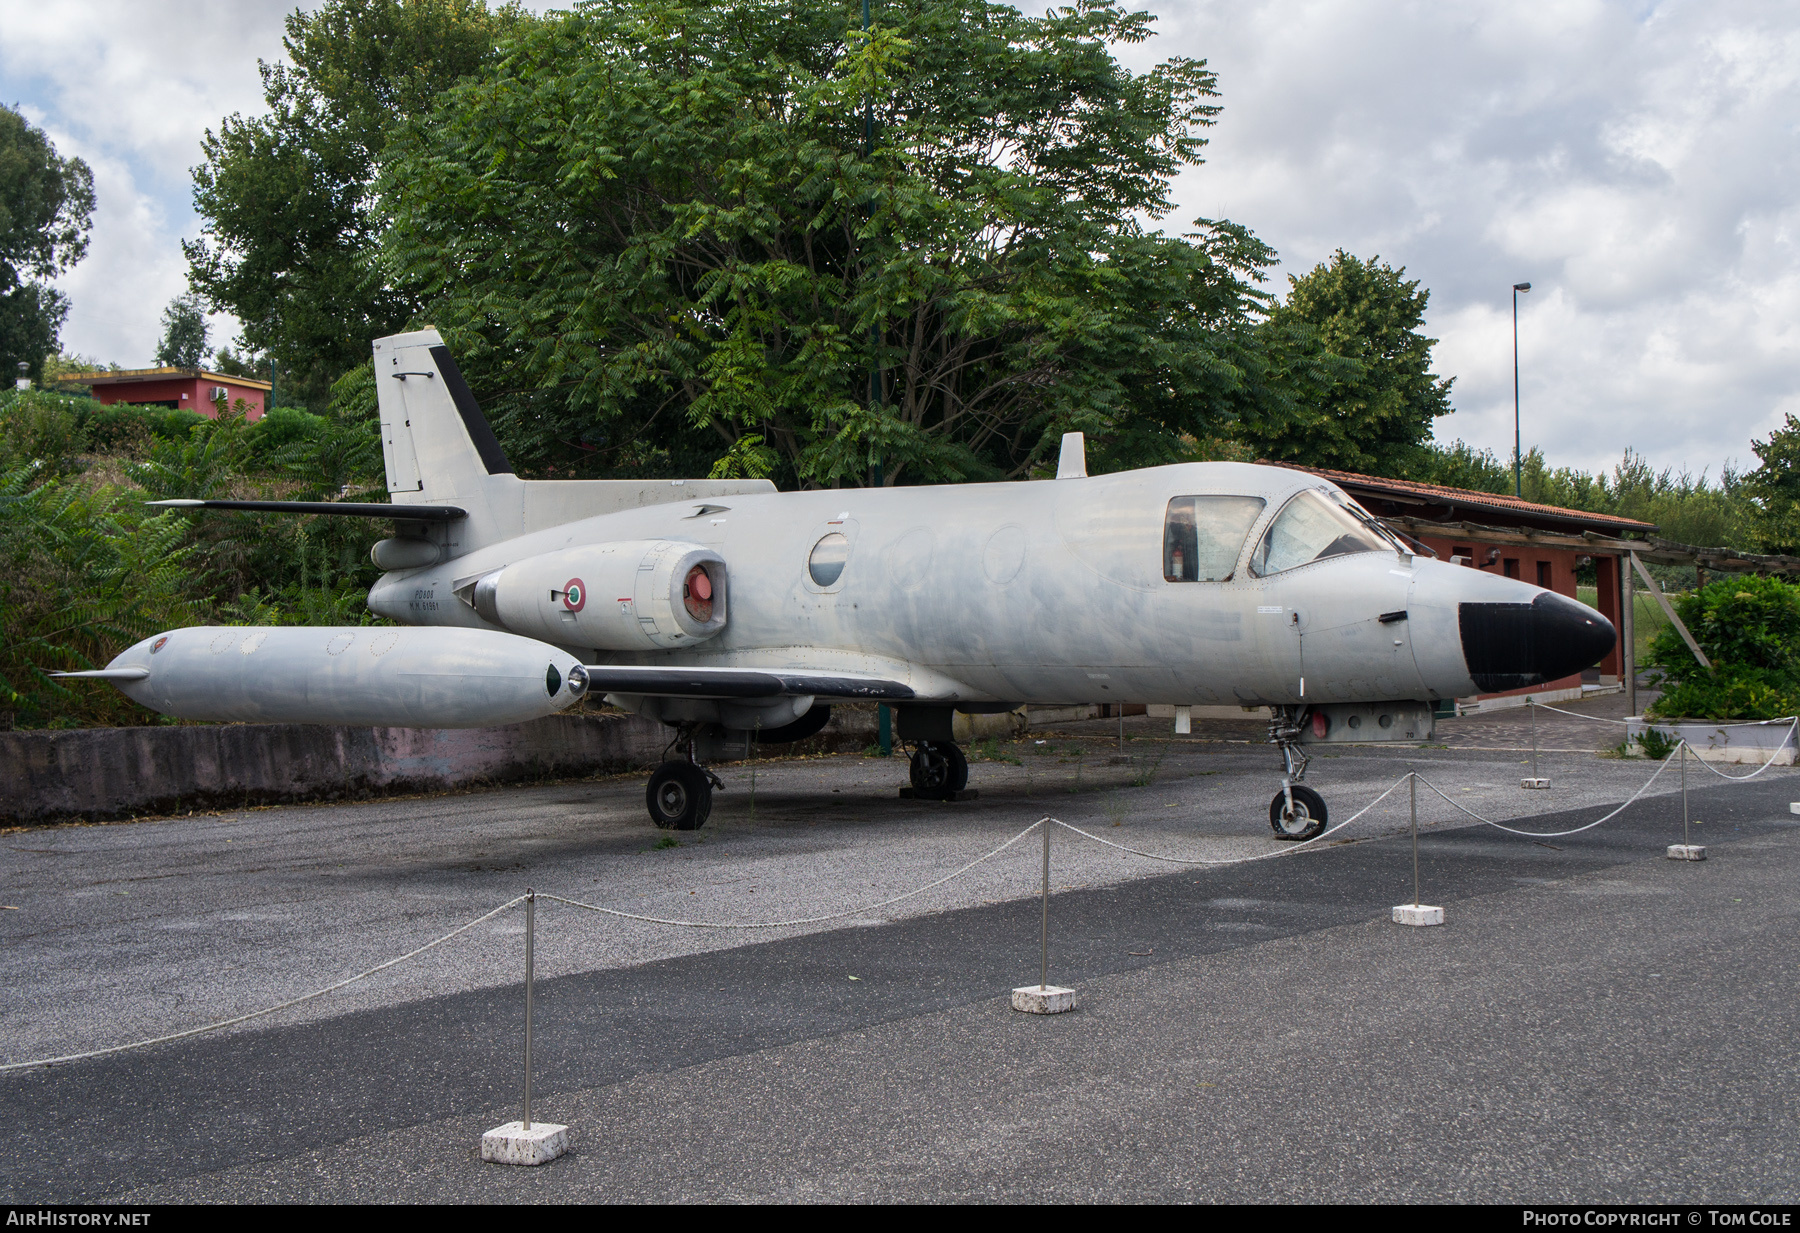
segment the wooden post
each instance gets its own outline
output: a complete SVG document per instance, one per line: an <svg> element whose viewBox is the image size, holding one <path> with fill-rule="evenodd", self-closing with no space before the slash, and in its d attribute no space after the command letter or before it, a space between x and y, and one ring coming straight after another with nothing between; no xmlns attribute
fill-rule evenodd
<svg viewBox="0 0 1800 1233"><path fill-rule="evenodd" d="M1630 562L1642 578L1651 594L1701 666L1711 672L1712 664L1648 571L1634 553L1630 553Z"/></svg>

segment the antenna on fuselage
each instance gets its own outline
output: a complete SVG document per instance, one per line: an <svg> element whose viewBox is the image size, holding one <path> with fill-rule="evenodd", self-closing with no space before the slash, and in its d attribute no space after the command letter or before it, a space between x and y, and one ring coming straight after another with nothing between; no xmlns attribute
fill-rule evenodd
<svg viewBox="0 0 1800 1233"><path fill-rule="evenodd" d="M1086 477L1088 473L1086 465L1084 433L1080 432L1067 432L1062 437L1057 479Z"/></svg>

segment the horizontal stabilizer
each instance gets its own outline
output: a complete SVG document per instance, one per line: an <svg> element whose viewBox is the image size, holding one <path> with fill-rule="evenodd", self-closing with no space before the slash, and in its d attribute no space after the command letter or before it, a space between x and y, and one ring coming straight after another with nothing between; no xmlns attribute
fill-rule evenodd
<svg viewBox="0 0 1800 1233"><path fill-rule="evenodd" d="M902 683L884 679L830 674L705 667L657 667L584 665L588 691L648 696L712 698L755 698L810 695L820 697L878 700L908 700L916 697L913 688Z"/></svg>
<svg viewBox="0 0 1800 1233"><path fill-rule="evenodd" d="M314 502L226 500L172 499L146 503L151 506L165 508L218 509L296 514L358 517L426 521L451 521L467 518L467 510L452 506L396 504L380 502Z"/></svg>
<svg viewBox="0 0 1800 1233"><path fill-rule="evenodd" d="M53 672L48 675L54 678L76 678L115 681L133 681L145 679L151 674L149 668L138 666L67 672Z"/></svg>

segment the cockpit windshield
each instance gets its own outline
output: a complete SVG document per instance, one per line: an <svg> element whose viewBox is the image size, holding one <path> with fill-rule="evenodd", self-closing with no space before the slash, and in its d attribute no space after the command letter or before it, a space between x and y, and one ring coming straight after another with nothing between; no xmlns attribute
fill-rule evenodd
<svg viewBox="0 0 1800 1233"><path fill-rule="evenodd" d="M1295 496L1281 511L1251 556L1250 569L1256 576L1267 576L1332 556L1393 549L1395 544L1366 517L1318 492L1308 491Z"/></svg>
<svg viewBox="0 0 1800 1233"><path fill-rule="evenodd" d="M1261 498L1240 496L1181 496L1170 501L1166 515L1163 560L1164 577L1168 582L1229 581L1247 536L1266 504Z"/></svg>

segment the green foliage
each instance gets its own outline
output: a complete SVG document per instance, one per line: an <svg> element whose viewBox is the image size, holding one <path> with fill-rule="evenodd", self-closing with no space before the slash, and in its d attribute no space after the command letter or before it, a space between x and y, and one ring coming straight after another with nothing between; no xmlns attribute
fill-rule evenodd
<svg viewBox="0 0 1800 1233"><path fill-rule="evenodd" d="M379 223L369 209L369 189L394 124L429 110L440 91L493 58L499 37L530 18L510 4L491 12L480 0L329 0L312 12L296 10L286 19L287 64L260 64L268 112L257 116L232 115L202 140L204 162L193 170L196 208L206 222L202 238L184 244L192 285L215 309L233 312L242 324L241 345L279 361L284 394L322 410L331 381L368 358L369 339L404 328L417 303L390 286L375 251Z"/></svg>
<svg viewBox="0 0 1800 1233"><path fill-rule="evenodd" d="M1653 760L1662 761L1676 750L1680 741L1675 737L1658 729L1646 727L1637 737L1636 741L1644 755Z"/></svg>
<svg viewBox="0 0 1800 1233"><path fill-rule="evenodd" d="M0 393L0 684L0 721L26 726L145 723L146 714L111 688L57 683L45 675L50 670L101 666L130 644L159 630L192 623L359 624L376 620L366 607L365 591L376 575L367 551L383 529L362 519L290 519L251 514L201 514L150 510L145 501L163 497L335 495L346 485L380 484L380 447L373 421L342 421L285 408L249 425L241 401L216 420L160 408L104 407L91 399L31 391Z"/></svg>
<svg viewBox="0 0 1800 1233"><path fill-rule="evenodd" d="M115 690L65 686L46 675L53 670L82 670L101 666L121 650L158 629L188 622L192 613L183 591L189 580L181 519L169 514L147 519L139 504L112 490L94 490L66 479L43 479L41 464L27 462L0 472L0 705L18 726L142 722L143 712Z"/></svg>
<svg viewBox="0 0 1800 1233"><path fill-rule="evenodd" d="M276 456L293 446L313 441L323 434L329 423L326 417L313 414L301 408L275 406L249 427L247 438L249 455L257 470L267 470Z"/></svg>
<svg viewBox="0 0 1800 1233"><path fill-rule="evenodd" d="M1737 577L1724 579L1673 600L1676 610L1714 666L1711 673L1701 667L1672 625L1662 629L1651 642L1649 663L1664 672L1664 693L1651 710L1658 716L1717 720L1777 718L1800 711L1800 588L1775 578Z"/></svg>
<svg viewBox="0 0 1800 1233"><path fill-rule="evenodd" d="M42 381L44 357L56 350L59 330L70 312L70 303L63 293L44 283L26 282L0 293L0 373L10 387L18 375L18 363L25 362L27 376L34 381Z"/></svg>
<svg viewBox="0 0 1800 1233"><path fill-rule="evenodd" d="M1540 450L1534 448L1524 456L1521 469L1523 499L1549 505L1630 518L1657 524L1660 537L1695 546L1749 548L1757 544L1759 512L1748 480L1728 464L1718 480L1667 467L1659 471L1630 448L1610 473L1589 474L1574 468L1551 468ZM1431 445L1405 466L1376 473L1479 491L1507 494L1514 492L1511 465L1494 454L1457 441L1449 445Z"/></svg>
<svg viewBox="0 0 1800 1233"><path fill-rule="evenodd" d="M1459 439L1448 445L1434 443L1422 453L1407 461L1406 466L1380 472L1395 477L1483 492L1510 493L1513 487L1511 468L1500 461L1491 450L1477 450Z"/></svg>
<svg viewBox="0 0 1800 1233"><path fill-rule="evenodd" d="M241 354L228 346L219 350L214 357L213 370L227 376L247 377L262 381L269 381L273 372L272 365L267 356L260 356L250 352Z"/></svg>
<svg viewBox="0 0 1800 1233"><path fill-rule="evenodd" d="M210 332L204 308L197 296L187 294L174 297L162 314L163 333L155 354L156 364L187 369L198 369L205 361Z"/></svg>
<svg viewBox="0 0 1800 1233"><path fill-rule="evenodd" d="M84 401L39 391L16 391L0 397L0 465L9 468L34 463L37 475L43 478L69 474L80 469L78 457L87 446L89 438Z"/></svg>
<svg viewBox="0 0 1800 1233"><path fill-rule="evenodd" d="M11 107L0 106L0 376L9 387L23 361L32 380L41 382L45 357L57 349L57 334L69 311L68 299L46 282L76 264L86 253L94 203L92 172L80 158L61 158L46 135Z"/></svg>
<svg viewBox="0 0 1800 1233"><path fill-rule="evenodd" d="M500 62L444 94L437 109L395 138L380 187L391 222L384 249L489 405L510 455L524 473L647 474L741 470L769 449L778 483L864 483L877 462L886 483L1026 476L1052 460L1062 430L1087 430L1095 470L1184 457L1183 434L1203 438L1236 416L1293 402L1286 367L1310 377L1321 365L1293 347L1271 358L1251 327L1266 295L1253 287L1274 255L1242 227L1218 221L1180 239L1143 231L1139 219L1164 214L1171 175L1197 161L1215 111L1213 76L1202 63L1176 58L1135 76L1108 49L1147 37L1149 17L1100 0L1034 17L982 0L885 2L866 37L842 0L793 0L776 21L765 3L615 0L519 27ZM870 365L886 374L881 406L869 408ZM873 99L872 140L865 142L863 99Z"/></svg>
<svg viewBox="0 0 1800 1233"><path fill-rule="evenodd" d="M1744 486L1756 503L1755 526L1756 540L1765 551L1795 555L1800 553L1800 420L1790 413L1785 416L1783 427L1773 431L1767 441L1753 441L1752 446L1760 464L1744 478Z"/></svg>
<svg viewBox="0 0 1800 1233"><path fill-rule="evenodd" d="M1265 332L1286 332L1304 351L1345 361L1316 399L1307 399L1298 414L1245 425L1239 437L1267 458L1368 473L1392 474L1425 454L1435 418L1450 413L1450 379L1437 378L1430 370L1433 340L1421 334L1429 292L1376 258L1366 262L1339 249L1331 261L1300 277L1290 276L1289 296L1270 313Z"/></svg>
<svg viewBox="0 0 1800 1233"><path fill-rule="evenodd" d="M46 135L11 107L0 106L0 290L8 290L28 278L49 278L72 267L86 254L94 202L92 172L80 158L61 159Z"/></svg>

